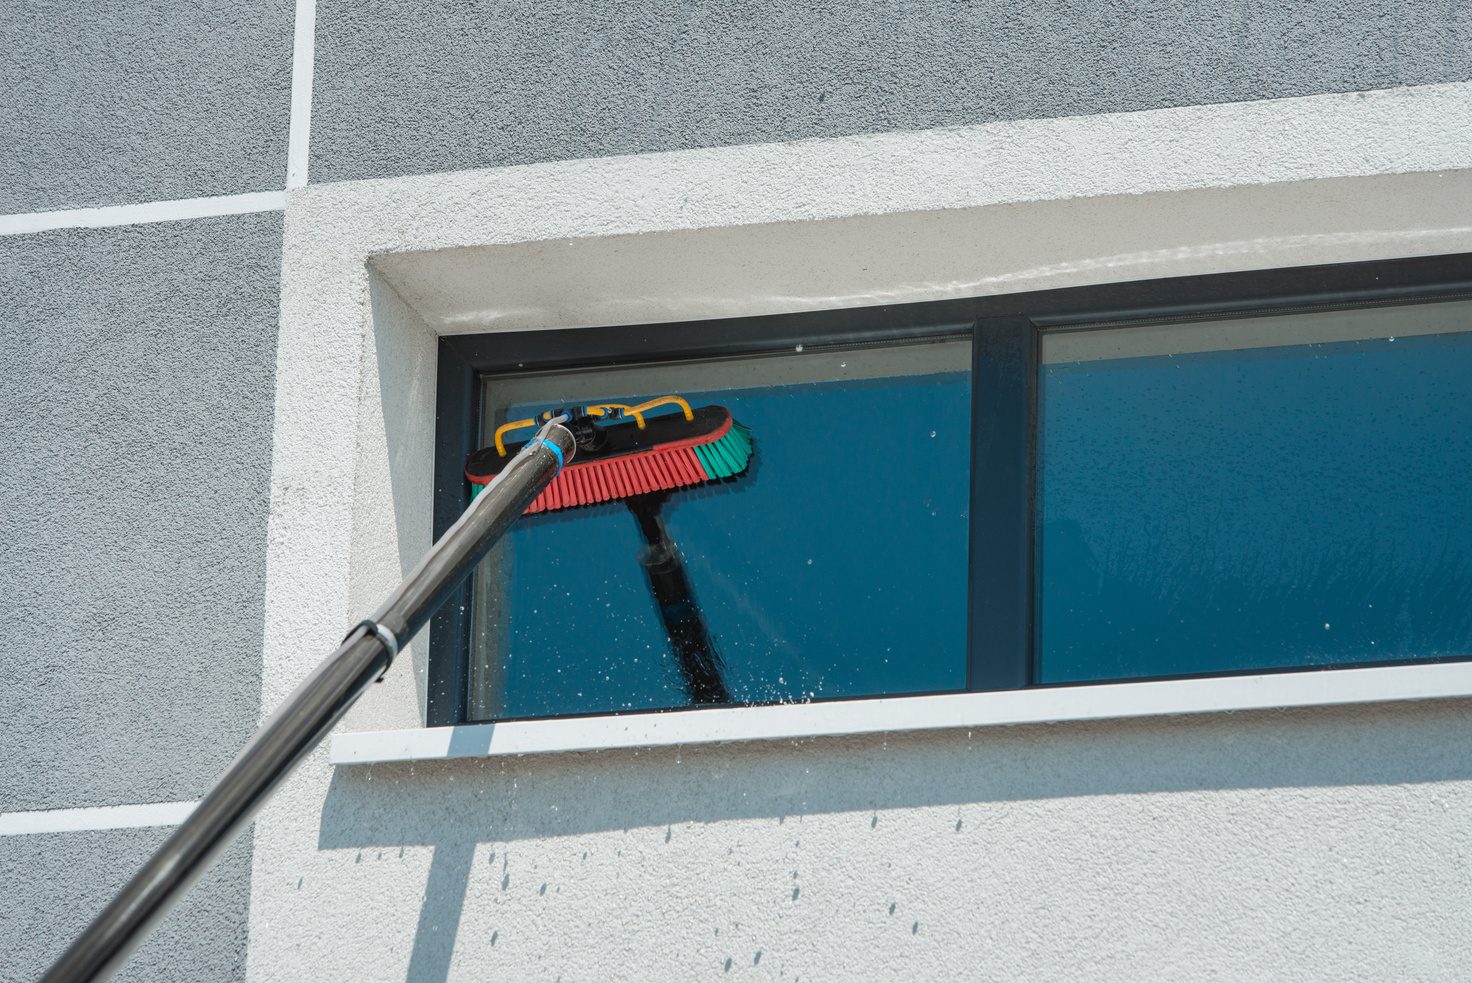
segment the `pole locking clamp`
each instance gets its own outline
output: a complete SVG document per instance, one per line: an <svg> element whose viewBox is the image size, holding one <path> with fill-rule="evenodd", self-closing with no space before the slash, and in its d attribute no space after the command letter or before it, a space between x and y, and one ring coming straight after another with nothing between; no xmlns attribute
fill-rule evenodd
<svg viewBox="0 0 1472 983"><path fill-rule="evenodd" d="M398 653L400 646L398 640L391 630L379 623L370 619L365 619L356 625L345 635L343 640L344 644L360 630L366 630L367 634L377 637L387 650L388 654L388 662L385 666L383 672L375 682L381 682L389 669Z"/></svg>

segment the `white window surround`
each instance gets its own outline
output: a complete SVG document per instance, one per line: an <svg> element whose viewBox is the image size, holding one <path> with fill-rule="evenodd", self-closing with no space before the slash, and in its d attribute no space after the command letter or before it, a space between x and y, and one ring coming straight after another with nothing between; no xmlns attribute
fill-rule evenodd
<svg viewBox="0 0 1472 983"><path fill-rule="evenodd" d="M266 596L262 707L268 713L332 649L346 628L378 604L429 545L438 334L625 324L928 300L1167 276L1472 251L1472 84L1372 93L628 157L305 187L287 191ZM717 709L424 729L421 714L426 632L346 718L331 750L334 763L762 739L1472 695L1472 667L1448 664L1114 684L767 707Z"/></svg>
<svg viewBox="0 0 1472 983"><path fill-rule="evenodd" d="M1472 663L1465 662L1024 689L1011 691L836 701L756 707L700 709L341 734L333 736L329 759L334 765L730 742L806 738L920 730L973 729L1012 725L1461 697L1472 696Z"/></svg>

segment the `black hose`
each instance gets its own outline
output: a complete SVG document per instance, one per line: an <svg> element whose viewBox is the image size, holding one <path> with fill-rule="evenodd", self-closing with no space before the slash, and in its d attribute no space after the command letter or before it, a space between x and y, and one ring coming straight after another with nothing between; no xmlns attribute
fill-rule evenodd
<svg viewBox="0 0 1472 983"><path fill-rule="evenodd" d="M629 496L625 503L638 521L646 546L640 551L639 560L645 570L689 698L694 704L726 704L734 702L723 677L724 666L696 600L678 548L668 534L660 512L671 493L663 491Z"/></svg>

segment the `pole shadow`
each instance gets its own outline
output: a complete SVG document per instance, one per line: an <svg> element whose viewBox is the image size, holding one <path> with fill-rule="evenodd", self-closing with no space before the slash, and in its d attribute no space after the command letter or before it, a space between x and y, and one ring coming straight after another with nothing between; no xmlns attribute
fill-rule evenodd
<svg viewBox="0 0 1472 983"><path fill-rule="evenodd" d="M435 845L405 983L443 983L447 978L458 932L475 849L474 842L443 842Z"/></svg>

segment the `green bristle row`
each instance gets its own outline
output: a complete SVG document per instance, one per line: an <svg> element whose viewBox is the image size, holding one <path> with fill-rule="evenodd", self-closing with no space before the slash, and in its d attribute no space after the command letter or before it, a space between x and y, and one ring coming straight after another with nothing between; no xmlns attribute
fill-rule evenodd
<svg viewBox="0 0 1472 983"><path fill-rule="evenodd" d="M707 474L713 479L725 478L738 474L748 467L752 451L752 442L749 429L733 421L730 430L719 440L693 448Z"/></svg>

